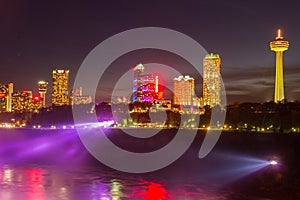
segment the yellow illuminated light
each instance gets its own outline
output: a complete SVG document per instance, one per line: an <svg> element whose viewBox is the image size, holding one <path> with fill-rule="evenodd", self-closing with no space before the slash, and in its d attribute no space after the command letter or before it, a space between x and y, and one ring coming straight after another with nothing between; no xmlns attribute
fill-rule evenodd
<svg viewBox="0 0 300 200"><path fill-rule="evenodd" d="M38 84L45 84L47 82L43 81L38 81Z"/></svg>
<svg viewBox="0 0 300 200"><path fill-rule="evenodd" d="M12 180L13 170L9 169L5 169L4 171L3 178L3 182L7 183L8 182L12 182Z"/></svg>
<svg viewBox="0 0 300 200"><path fill-rule="evenodd" d="M276 40L282 40L283 38L282 34L282 30L280 29L278 29L277 34Z"/></svg>

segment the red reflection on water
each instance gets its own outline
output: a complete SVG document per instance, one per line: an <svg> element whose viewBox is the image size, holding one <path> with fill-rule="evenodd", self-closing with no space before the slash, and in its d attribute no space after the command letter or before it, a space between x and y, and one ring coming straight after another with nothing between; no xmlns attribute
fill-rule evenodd
<svg viewBox="0 0 300 200"><path fill-rule="evenodd" d="M28 193L27 191L27 195L28 199L44 199L45 197L44 189L43 186L44 182L44 178L43 176L44 170L43 170L36 168L32 168L27 170L26 171L28 175L28 188L30 189Z"/></svg>
<svg viewBox="0 0 300 200"><path fill-rule="evenodd" d="M145 197L145 200L161 200L166 199L166 196L167 192L165 188L161 185L156 183L150 183L150 184L147 189Z"/></svg>
<svg viewBox="0 0 300 200"><path fill-rule="evenodd" d="M168 200L168 193L166 189L160 184L152 182L145 182L141 183L136 183L139 185L144 185L132 189L135 192L130 195L131 198L135 198L138 197L138 199L149 200Z"/></svg>

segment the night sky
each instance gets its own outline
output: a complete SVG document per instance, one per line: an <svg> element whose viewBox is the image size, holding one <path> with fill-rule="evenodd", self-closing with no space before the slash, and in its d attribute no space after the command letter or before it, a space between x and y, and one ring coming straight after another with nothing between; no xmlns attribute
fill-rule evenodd
<svg viewBox="0 0 300 200"><path fill-rule="evenodd" d="M214 52L220 54L222 61L222 76L225 83L229 103L250 101L255 102L269 101L273 99L273 92L275 72L275 54L269 50L269 42L275 39L277 29L282 28L284 38L290 42L290 48L284 55L285 85L286 97L289 101L300 100L300 55L300 28L299 23L300 15L299 8L292 0L280 1L275 0L271 1L258 0L244 1L217 0L211 1L147 1L143 0L135 1L63 1L8 0L0 2L0 69L0 83L6 84L13 81L16 90L30 89L37 92L36 82L41 79L49 81L51 90L51 70L57 68L70 70L71 86L77 71L84 59L93 48L110 36L129 29L149 26L162 27L177 30L195 39L209 52ZM130 60L126 63L144 62L143 58L139 56L139 60ZM100 92L98 96L99 100L105 100L105 92Z"/></svg>

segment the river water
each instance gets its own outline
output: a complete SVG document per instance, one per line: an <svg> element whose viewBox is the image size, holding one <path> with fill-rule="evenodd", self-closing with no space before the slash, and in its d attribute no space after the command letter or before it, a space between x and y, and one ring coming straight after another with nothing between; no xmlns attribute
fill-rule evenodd
<svg viewBox="0 0 300 200"><path fill-rule="evenodd" d="M191 148L178 160L169 166L155 172L136 174L121 172L105 166L93 158L85 149L79 140L75 131L66 131L62 134L58 131L6 130L0 130L0 200L14 200L23 199L34 200L53 199L120 200L193 200L206 199L210 200L235 199L276 199L272 192L268 194L252 189L245 189L252 175L254 180L264 177L266 182L270 179L264 173L276 175L280 169L272 169L268 166L257 167L256 163L262 161L262 158L254 158L257 154L246 151L238 152L234 149L225 149L218 143L215 150L206 158L202 160L196 157L200 143L195 142ZM230 139L226 146L241 145L237 140ZM242 183L242 190L238 187ZM254 187L251 183L249 187Z"/></svg>

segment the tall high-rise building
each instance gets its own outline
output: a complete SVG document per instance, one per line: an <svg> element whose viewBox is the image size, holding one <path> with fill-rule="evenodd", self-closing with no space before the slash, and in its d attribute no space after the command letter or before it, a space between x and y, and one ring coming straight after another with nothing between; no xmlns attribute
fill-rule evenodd
<svg viewBox="0 0 300 200"><path fill-rule="evenodd" d="M193 78L189 76L180 76L176 78L174 78L174 104L186 106L187 105L192 105L193 103L193 99L195 95L194 86L194 78Z"/></svg>
<svg viewBox="0 0 300 200"><path fill-rule="evenodd" d="M53 79L52 86L52 104L55 106L60 106L67 105L69 104L68 91L68 84L69 74L69 70L53 70L52 73L52 81Z"/></svg>
<svg viewBox="0 0 300 200"><path fill-rule="evenodd" d="M276 53L276 73L275 82L274 101L275 103L282 102L285 98L284 89L284 85L283 66L283 52L289 49L289 43L288 41L284 41L281 32L280 28L278 31L278 34L274 41L270 42L270 49Z"/></svg>
<svg viewBox="0 0 300 200"><path fill-rule="evenodd" d="M6 97L7 93L7 86L2 84L0 84L0 112L4 112L6 111L6 107L7 103L6 103L7 101Z"/></svg>
<svg viewBox="0 0 300 200"><path fill-rule="evenodd" d="M136 65L133 70L134 71L133 88L133 94L132 101L135 102L154 102L156 98L159 91L158 90L158 76L156 76L152 74L144 74L144 67L141 63L137 65Z"/></svg>
<svg viewBox="0 0 300 200"><path fill-rule="evenodd" d="M13 83L9 83L8 85L8 89L7 102L7 110L5 111L9 112L12 112L12 101L13 87Z"/></svg>
<svg viewBox="0 0 300 200"><path fill-rule="evenodd" d="M207 106L213 107L217 105L221 105L221 95L220 97L221 89L221 60L218 54L214 54L213 53L206 55L203 61L203 95L204 105L209 105Z"/></svg>
<svg viewBox="0 0 300 200"><path fill-rule="evenodd" d="M10 83L7 85L0 84L0 112L12 112L12 99L13 87L13 83Z"/></svg>
<svg viewBox="0 0 300 200"><path fill-rule="evenodd" d="M38 83L38 87L40 96L42 99L42 107L45 107L46 105L46 97L48 82L41 80L43 81L39 81Z"/></svg>
<svg viewBox="0 0 300 200"><path fill-rule="evenodd" d="M133 88L133 94L132 101L135 102L142 102L142 92L141 88L143 84L142 78L144 75L144 67L141 63L137 65L136 65L133 70L134 71Z"/></svg>

